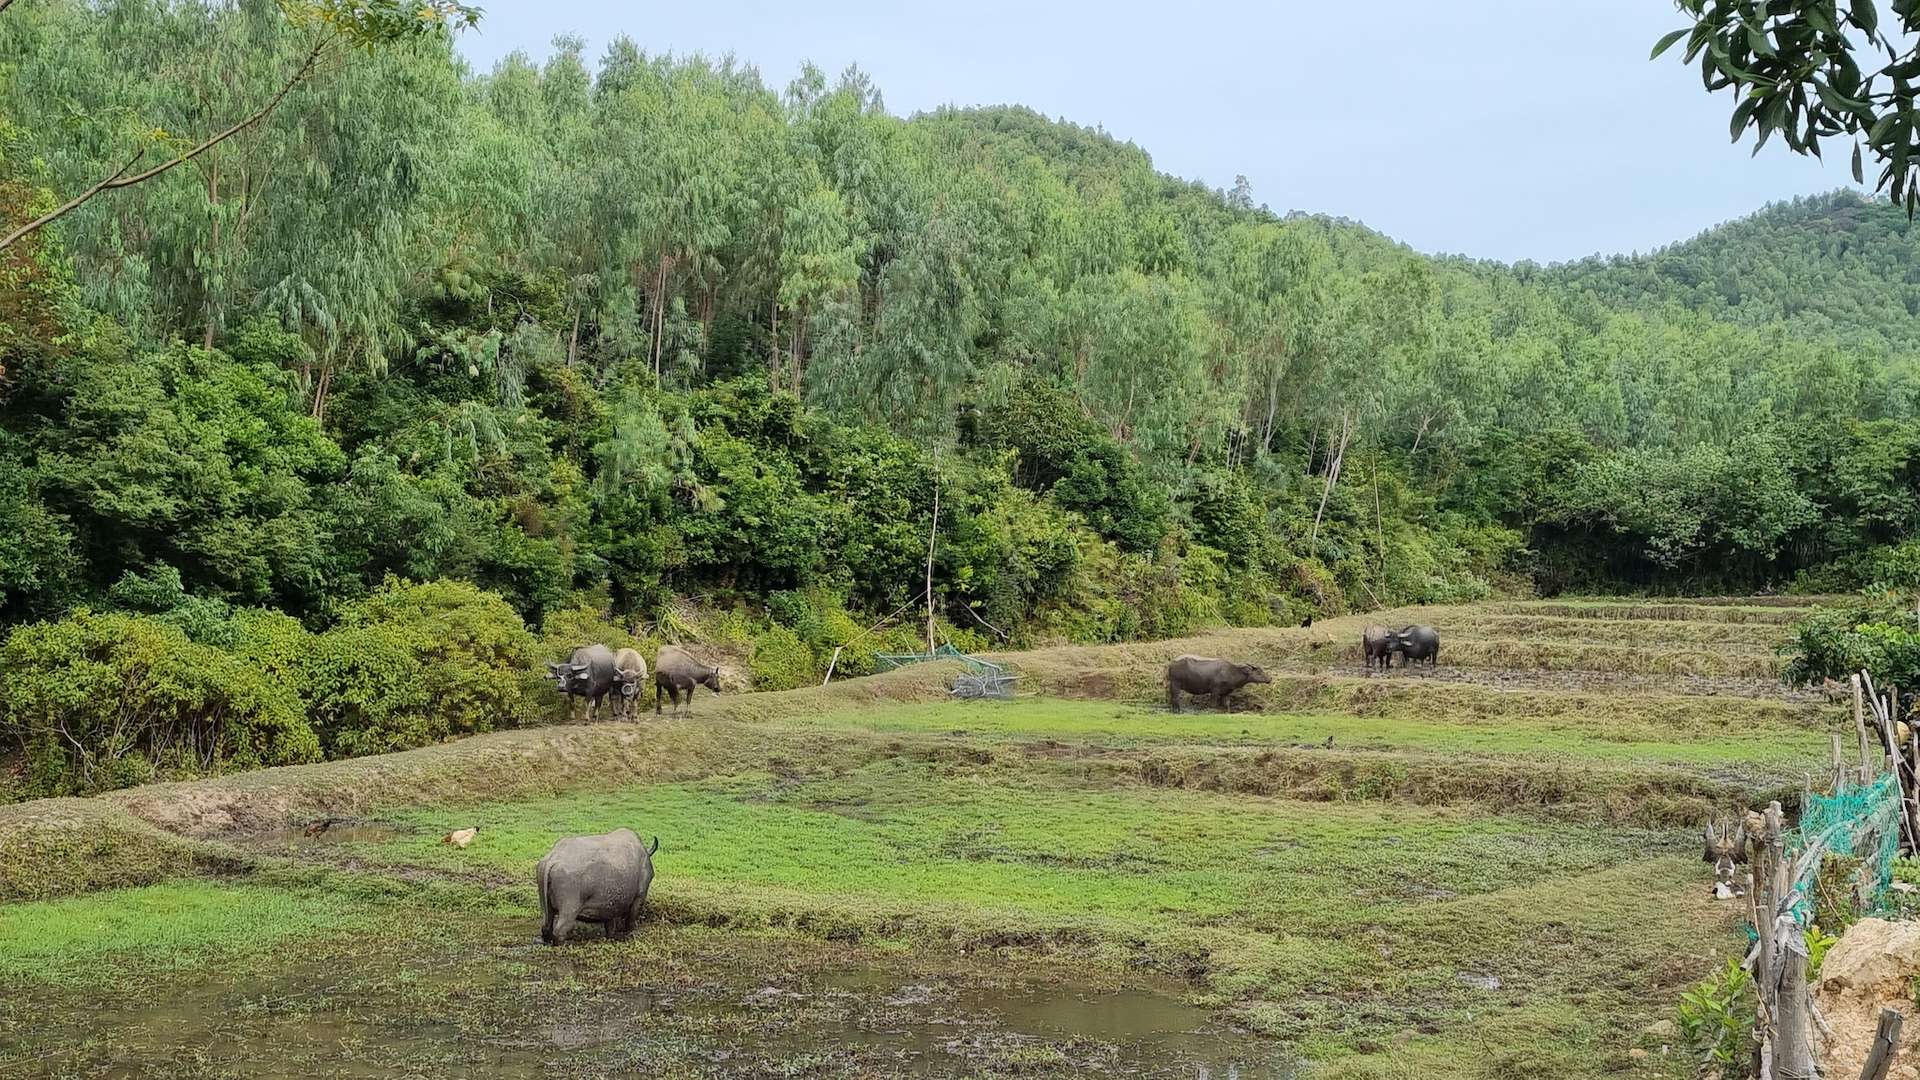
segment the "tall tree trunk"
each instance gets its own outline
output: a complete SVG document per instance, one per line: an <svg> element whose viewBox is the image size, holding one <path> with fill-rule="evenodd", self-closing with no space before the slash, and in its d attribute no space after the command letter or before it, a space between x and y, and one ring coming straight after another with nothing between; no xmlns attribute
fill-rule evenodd
<svg viewBox="0 0 1920 1080"><path fill-rule="evenodd" d="M1267 407L1262 438L1262 452L1268 454L1271 450L1271 443L1277 406L1277 380L1270 376L1268 383Z"/></svg>
<svg viewBox="0 0 1920 1080"><path fill-rule="evenodd" d="M566 364L570 370L577 362L579 333L582 315L577 305L573 313L572 326L569 336L567 349Z"/></svg>
<svg viewBox="0 0 1920 1080"><path fill-rule="evenodd" d="M221 241L221 221L219 211L219 177L217 154L208 175L208 200L211 213L210 233L208 252L210 261L218 260ZM218 317L215 291L203 271L202 278L205 323L202 342L204 348L212 349L215 337L215 328Z"/></svg>
<svg viewBox="0 0 1920 1080"><path fill-rule="evenodd" d="M325 420L325 412L333 367L331 362L321 365L315 384L311 415L314 420L323 424Z"/></svg>
<svg viewBox="0 0 1920 1080"><path fill-rule="evenodd" d="M780 383L780 339L778 325L779 302L776 297L770 304L769 337L769 384L771 389L778 390Z"/></svg>
<svg viewBox="0 0 1920 1080"><path fill-rule="evenodd" d="M1350 414L1343 412L1341 419L1341 431L1336 445L1333 433L1330 428L1329 439L1330 458L1322 495L1310 535L1310 548L1317 543L1317 535L1330 494L1338 481L1351 428Z"/></svg>
<svg viewBox="0 0 1920 1080"><path fill-rule="evenodd" d="M938 459L936 455L934 482L935 480L932 522L930 529L926 569L927 635L929 655L935 651L935 612L933 582L933 563L940 508L940 481L938 473Z"/></svg>
<svg viewBox="0 0 1920 1080"><path fill-rule="evenodd" d="M792 372L791 377L792 389L796 396L801 395L805 365L806 333L810 318L810 301L803 299L798 317L794 321L794 344L791 359Z"/></svg>

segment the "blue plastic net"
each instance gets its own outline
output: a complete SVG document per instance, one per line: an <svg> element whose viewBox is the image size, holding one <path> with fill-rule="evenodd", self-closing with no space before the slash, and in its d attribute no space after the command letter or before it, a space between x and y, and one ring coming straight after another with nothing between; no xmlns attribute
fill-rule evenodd
<svg viewBox="0 0 1920 1080"><path fill-rule="evenodd" d="M1842 784L1832 795L1812 795L1803 808L1798 826L1785 842L1787 859L1796 865L1802 854L1817 844L1824 850L1821 858L1810 860L1791 887L1800 895L1792 911L1799 924L1808 926L1813 916L1814 882L1826 853L1860 859L1861 899L1869 911L1883 907L1900 841L1900 816L1903 812L1902 795L1895 774L1888 772L1869 784Z"/></svg>

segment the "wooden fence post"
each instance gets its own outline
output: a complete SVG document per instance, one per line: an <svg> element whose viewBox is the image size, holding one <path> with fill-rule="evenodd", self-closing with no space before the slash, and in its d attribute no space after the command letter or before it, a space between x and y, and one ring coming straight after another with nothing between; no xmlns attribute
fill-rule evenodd
<svg viewBox="0 0 1920 1080"><path fill-rule="evenodd" d="M1869 766L1867 761L1868 745L1865 718L1864 692L1861 674L1855 673L1850 679L1853 693L1853 715L1857 732L1861 757L1860 774L1860 783L1864 784L1870 782Z"/></svg>
<svg viewBox="0 0 1920 1080"><path fill-rule="evenodd" d="M1900 1032L1903 1025L1903 1015L1894 1009L1883 1009L1880 1015L1872 1050L1860 1075L1860 1080L1885 1080L1897 1052Z"/></svg>

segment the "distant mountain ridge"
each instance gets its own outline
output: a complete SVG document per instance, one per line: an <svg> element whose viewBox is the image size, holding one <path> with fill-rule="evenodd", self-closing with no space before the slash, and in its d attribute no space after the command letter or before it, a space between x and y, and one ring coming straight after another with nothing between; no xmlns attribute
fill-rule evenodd
<svg viewBox="0 0 1920 1080"><path fill-rule="evenodd" d="M1675 304L1733 322L1754 326L1777 319L1811 336L1831 336L1854 345L1907 352L1920 351L1920 241L1903 209L1845 190L1770 204L1756 213L1703 231L1700 235L1639 256L1594 257L1539 269L1538 277L1584 293L1612 307L1636 309Z"/></svg>

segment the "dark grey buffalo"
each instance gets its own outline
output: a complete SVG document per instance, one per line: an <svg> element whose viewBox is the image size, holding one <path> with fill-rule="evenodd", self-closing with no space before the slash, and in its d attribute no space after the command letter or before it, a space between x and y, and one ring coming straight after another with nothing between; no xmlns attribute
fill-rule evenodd
<svg viewBox="0 0 1920 1080"><path fill-rule="evenodd" d="M597 718L602 701L616 690L617 679L613 652L603 645L595 644L575 647L566 663L548 665L549 673L560 693L587 699L589 718Z"/></svg>
<svg viewBox="0 0 1920 1080"><path fill-rule="evenodd" d="M613 712L616 719L630 719L633 705L646 682L648 673L646 662L639 652L630 648L622 648L614 656L613 662L616 684Z"/></svg>
<svg viewBox="0 0 1920 1080"><path fill-rule="evenodd" d="M1366 668L1370 670L1377 664L1384 669L1390 667L1396 641L1396 635L1385 626L1371 624L1363 632L1363 660Z"/></svg>
<svg viewBox="0 0 1920 1080"><path fill-rule="evenodd" d="M1391 648L1403 657L1403 666L1423 659L1431 667L1436 667L1440 644L1439 635L1433 627L1425 625L1416 625L1403 628L1395 633Z"/></svg>
<svg viewBox="0 0 1920 1080"><path fill-rule="evenodd" d="M602 835L562 838L536 865L536 883L542 911L541 940L553 946L566 942L577 922L599 924L609 939L629 935L643 912L653 875L651 857L660 847L657 836L649 849L632 830L621 828Z"/></svg>
<svg viewBox="0 0 1920 1080"><path fill-rule="evenodd" d="M1747 836L1743 825L1736 823L1719 827L1710 822L1704 829L1704 861L1714 867L1715 883L1712 893L1721 900L1746 895L1746 877L1736 869L1748 863Z"/></svg>
<svg viewBox="0 0 1920 1080"><path fill-rule="evenodd" d="M704 685L716 693L720 692L719 669L714 666L703 664L686 651L676 646L662 646L656 657L654 668L654 677L656 689L656 715L660 714L662 695L670 697L676 714L690 715L690 708L695 688ZM685 697L683 707L682 693Z"/></svg>
<svg viewBox="0 0 1920 1080"><path fill-rule="evenodd" d="M1168 703L1171 711L1180 712L1182 693L1198 696L1214 696L1218 708L1227 709L1228 696L1251 683L1270 684L1271 678L1258 666L1193 655L1182 655L1171 662L1167 669Z"/></svg>

